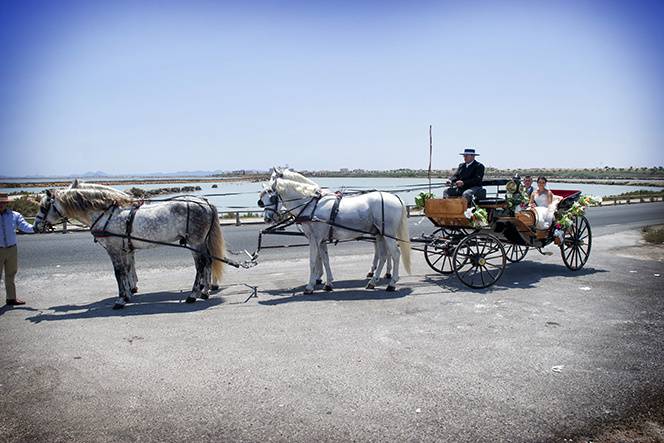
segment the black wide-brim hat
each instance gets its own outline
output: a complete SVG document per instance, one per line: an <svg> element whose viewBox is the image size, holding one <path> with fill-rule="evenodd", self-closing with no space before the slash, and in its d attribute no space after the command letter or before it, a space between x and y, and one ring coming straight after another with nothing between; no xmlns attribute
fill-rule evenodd
<svg viewBox="0 0 664 443"><path fill-rule="evenodd" d="M481 154L477 153L476 153L475 149L471 148L467 148L463 151L465 152L460 153L460 155L471 155L478 156Z"/></svg>

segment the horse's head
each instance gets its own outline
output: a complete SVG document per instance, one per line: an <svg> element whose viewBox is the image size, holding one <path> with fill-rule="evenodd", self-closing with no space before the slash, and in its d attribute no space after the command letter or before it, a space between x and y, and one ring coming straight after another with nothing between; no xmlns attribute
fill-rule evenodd
<svg viewBox="0 0 664 443"><path fill-rule="evenodd" d="M280 221L282 208L281 202L276 191L276 180L271 180L270 185L266 185L259 195L258 206L264 209L264 221L275 223Z"/></svg>
<svg viewBox="0 0 664 443"><path fill-rule="evenodd" d="M46 195L41 199L40 204L39 211L35 219L35 230L42 233L65 218L58 207L58 203L56 198L57 194L57 191L46 190Z"/></svg>

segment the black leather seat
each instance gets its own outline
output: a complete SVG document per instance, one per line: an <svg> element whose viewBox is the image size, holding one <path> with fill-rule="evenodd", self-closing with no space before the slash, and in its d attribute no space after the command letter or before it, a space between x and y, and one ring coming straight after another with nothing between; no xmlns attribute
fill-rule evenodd
<svg viewBox="0 0 664 443"><path fill-rule="evenodd" d="M507 201L503 198L497 198L493 197L495 198L485 198L478 200L478 205L482 206L483 205L491 205L502 204L506 202Z"/></svg>

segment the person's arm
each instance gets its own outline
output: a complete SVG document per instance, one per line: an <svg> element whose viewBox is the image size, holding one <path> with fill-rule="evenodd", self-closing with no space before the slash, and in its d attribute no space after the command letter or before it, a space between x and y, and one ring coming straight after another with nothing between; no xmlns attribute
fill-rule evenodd
<svg viewBox="0 0 664 443"><path fill-rule="evenodd" d="M551 205L553 202L553 195L552 191L548 190L548 205Z"/></svg>
<svg viewBox="0 0 664 443"><path fill-rule="evenodd" d="M26 222L26 221L23 216L19 213L14 211L15 223L17 229L24 233L34 233L34 227Z"/></svg>
<svg viewBox="0 0 664 443"><path fill-rule="evenodd" d="M536 207L536 204L534 200L536 192L537 191L534 191L530 194L529 203L531 207Z"/></svg>
<svg viewBox="0 0 664 443"><path fill-rule="evenodd" d="M449 178L449 181L453 184L458 180L460 175L461 167L458 167L454 174Z"/></svg>
<svg viewBox="0 0 664 443"><path fill-rule="evenodd" d="M477 163L472 177L464 181L464 187L468 188L472 187L481 186L483 179L484 172L485 170L484 165Z"/></svg>

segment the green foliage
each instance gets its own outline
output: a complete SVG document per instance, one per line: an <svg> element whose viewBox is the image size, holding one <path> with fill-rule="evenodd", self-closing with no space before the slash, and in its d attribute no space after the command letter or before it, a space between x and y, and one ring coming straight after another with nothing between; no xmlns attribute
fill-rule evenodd
<svg viewBox="0 0 664 443"><path fill-rule="evenodd" d="M39 210L39 203L33 198L24 195L14 200L10 203L7 206L11 209L22 214L25 217L35 217Z"/></svg>
<svg viewBox="0 0 664 443"><path fill-rule="evenodd" d="M420 209L424 208L426 200L427 200L434 197L434 193L425 192L421 192L420 194L415 197L415 201L416 207Z"/></svg>
<svg viewBox="0 0 664 443"><path fill-rule="evenodd" d="M644 197L644 198L653 197L660 197L664 196L664 191L636 190L638 191L633 191L625 192L620 194L608 196L603 199L615 200L613 199L635 198Z"/></svg>
<svg viewBox="0 0 664 443"><path fill-rule="evenodd" d="M657 225L655 226L650 226L642 228L642 233L644 240L650 243L657 244L664 244L664 225Z"/></svg>

